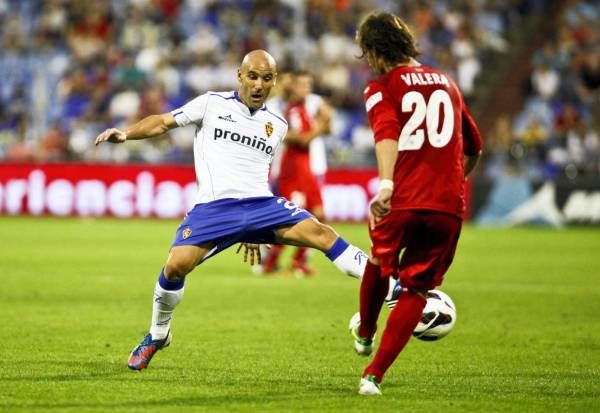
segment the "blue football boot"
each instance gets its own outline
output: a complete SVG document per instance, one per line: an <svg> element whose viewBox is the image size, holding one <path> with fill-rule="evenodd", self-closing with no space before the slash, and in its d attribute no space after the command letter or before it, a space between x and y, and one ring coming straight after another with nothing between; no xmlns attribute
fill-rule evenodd
<svg viewBox="0 0 600 413"><path fill-rule="evenodd" d="M133 370L140 371L145 368L146 368L157 351L169 346L172 338L170 330L166 338L157 340L153 340L150 333L146 334L141 342L134 348L129 357L128 362L128 367Z"/></svg>

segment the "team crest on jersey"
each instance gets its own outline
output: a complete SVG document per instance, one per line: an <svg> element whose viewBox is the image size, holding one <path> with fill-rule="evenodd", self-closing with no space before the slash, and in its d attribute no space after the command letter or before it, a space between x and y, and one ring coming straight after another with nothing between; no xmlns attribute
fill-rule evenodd
<svg viewBox="0 0 600 413"><path fill-rule="evenodd" d="M270 138L273 132L273 126L271 122L270 121L265 124L265 130L267 134L268 137Z"/></svg>
<svg viewBox="0 0 600 413"><path fill-rule="evenodd" d="M186 227L182 232L182 238L185 239L186 239L191 235L192 231L189 227Z"/></svg>

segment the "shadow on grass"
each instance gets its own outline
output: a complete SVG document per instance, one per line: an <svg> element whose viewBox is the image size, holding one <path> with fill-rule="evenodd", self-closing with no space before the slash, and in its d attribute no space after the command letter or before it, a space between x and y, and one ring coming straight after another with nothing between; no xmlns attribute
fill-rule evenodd
<svg viewBox="0 0 600 413"><path fill-rule="evenodd" d="M169 407L172 406L201 406L205 407L212 406L219 406L223 407L232 402L231 396L224 395L220 396L209 396L203 397L152 399L135 400L120 402L116 401L103 403L95 402L67 403L59 403L53 404L45 402L46 403L8 404L0 404L0 407L9 411L12 409L25 409L29 410L42 409L54 409L58 410L69 409L101 409L107 411L113 411L117 409L140 408L148 407L153 408L157 406ZM253 403L263 403L266 399L263 397L252 396L244 400L244 402Z"/></svg>
<svg viewBox="0 0 600 413"><path fill-rule="evenodd" d="M219 394L207 394L211 389L206 387L199 388L199 392L205 392L196 396L188 396L155 398L145 397L139 394L133 394L129 400L93 401L84 401L86 400L67 402L59 401L52 403L46 400L38 402L27 401L21 404L15 403L0 403L0 410L10 411L14 409L24 409L28 411L34 411L38 409L56 410L75 409L99 409L103 411L128 410L134 408L155 408L160 405L162 410L177 406L181 408L191 407L198 410L219 411L235 410L246 407L251 406L255 409L260 406L271 407L281 404L292 405L296 402L306 402L306 395L309 390L300 386L297 391L271 391L235 393L235 386L219 386ZM348 388L321 389L318 393L319 402L323 402L341 399L352 395Z"/></svg>
<svg viewBox="0 0 600 413"><path fill-rule="evenodd" d="M51 381L62 382L77 381L118 376L128 372L125 362L120 362L103 360L99 361L70 361L48 360L21 360L11 363L22 366L21 371L24 374L14 373L9 376L0 376L0 382L46 382ZM40 371L47 370L49 373L34 374L28 366L35 366L35 369ZM56 373L56 370L71 370L70 372L64 373ZM20 371L17 367L16 372ZM5 364L12 364L8 362Z"/></svg>
<svg viewBox="0 0 600 413"><path fill-rule="evenodd" d="M11 383L33 383L43 395L44 387L53 383L67 385L66 389L81 388L78 396L63 397L59 391L57 399L20 397L17 391L4 394L14 399L0 402L0 411L73 410L125 411L141 409L152 409L158 406L173 408L190 408L194 411L223 411L243 409L247 407L286 405L290 403L306 403L308 394L313 394L322 402L330 402L353 395L353 387L339 386L331 377L326 380L312 380L301 377L258 377L247 370L229 369L226 376L204 375L194 371L174 369L170 366L154 368L150 371L141 373L129 371L124 362L107 360L94 361L30 360L11 361L14 370L11 376L0 377L0 387L10 388ZM188 394L170 395L156 390L162 385L173 385L181 382L180 390ZM89 386L80 387L87 382L101 385L102 391L88 395ZM47 373L34 374L30 367L22 369L21 375L16 367L20 364L27 366L34 366L37 371L51 370Z"/></svg>

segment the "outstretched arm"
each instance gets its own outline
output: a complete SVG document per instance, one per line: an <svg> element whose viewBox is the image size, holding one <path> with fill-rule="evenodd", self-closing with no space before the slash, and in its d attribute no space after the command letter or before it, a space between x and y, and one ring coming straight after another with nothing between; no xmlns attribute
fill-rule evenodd
<svg viewBox="0 0 600 413"><path fill-rule="evenodd" d="M178 126L175 119L171 113L164 113L166 114L151 115L141 120L129 128L125 132L115 128L107 129L97 136L95 143L95 146L105 141L113 143L121 143L127 140L136 140L149 138L159 136L171 129L172 129Z"/></svg>

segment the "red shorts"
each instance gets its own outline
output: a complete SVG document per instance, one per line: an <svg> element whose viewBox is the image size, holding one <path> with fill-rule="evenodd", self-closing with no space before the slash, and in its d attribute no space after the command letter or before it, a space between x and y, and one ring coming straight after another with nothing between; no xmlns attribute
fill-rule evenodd
<svg viewBox="0 0 600 413"><path fill-rule="evenodd" d="M429 290L441 285L443 278L453 259L460 234L462 224L462 220L456 216L441 212L424 210L404 210L391 212L370 231L370 236L372 243L371 253L380 263L382 276L392 276L400 279L402 286L406 288L425 289ZM404 248L404 252L400 259L400 253Z"/></svg>
<svg viewBox="0 0 600 413"><path fill-rule="evenodd" d="M316 178L311 174L302 174L302 179L279 179L277 185L278 185L277 189L278 195L284 197L300 207L310 211L317 207L322 207L323 203L322 199L320 186Z"/></svg>

